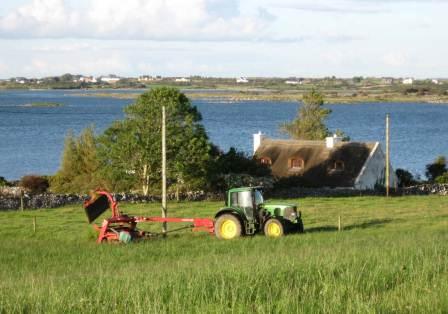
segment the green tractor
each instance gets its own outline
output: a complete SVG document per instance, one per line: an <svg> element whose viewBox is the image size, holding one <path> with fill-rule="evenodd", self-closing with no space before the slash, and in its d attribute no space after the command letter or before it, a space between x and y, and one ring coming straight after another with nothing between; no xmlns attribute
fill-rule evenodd
<svg viewBox="0 0 448 314"><path fill-rule="evenodd" d="M266 236L273 237L280 237L288 233L300 233L304 231L303 223L301 217L301 213L297 211L297 206L289 204L265 204L261 188L257 187L243 187L231 189L227 192L225 207L219 210L215 216L215 226L214 224L215 235L220 239L233 239L245 235L252 235L263 232Z"/></svg>

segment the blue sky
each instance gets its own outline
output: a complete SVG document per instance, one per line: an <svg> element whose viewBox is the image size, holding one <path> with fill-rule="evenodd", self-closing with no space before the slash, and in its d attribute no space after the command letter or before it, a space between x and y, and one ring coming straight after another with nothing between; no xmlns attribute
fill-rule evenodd
<svg viewBox="0 0 448 314"><path fill-rule="evenodd" d="M143 74L171 76L201 75L206 76L279 76L318 77L335 75L339 77L366 76L384 76L428 78L433 77L448 77L448 37L445 33L448 28L448 1L444 0L126 0L2 0L0 8L0 79L18 76L39 77L66 73L100 75L112 73L125 76L135 76Z"/></svg>

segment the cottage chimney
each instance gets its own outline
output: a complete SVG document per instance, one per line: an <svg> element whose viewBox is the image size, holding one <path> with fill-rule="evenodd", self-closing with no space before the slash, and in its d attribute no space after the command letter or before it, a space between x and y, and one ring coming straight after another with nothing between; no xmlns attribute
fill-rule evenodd
<svg viewBox="0 0 448 314"><path fill-rule="evenodd" d="M262 142L265 138L265 135L261 133L261 131L260 130L257 134L253 134L253 149L254 149L253 153L255 154Z"/></svg>
<svg viewBox="0 0 448 314"><path fill-rule="evenodd" d="M342 137L338 137L336 134L332 134L334 135L330 137L326 137L326 146L328 149L332 149L337 143L342 142Z"/></svg>

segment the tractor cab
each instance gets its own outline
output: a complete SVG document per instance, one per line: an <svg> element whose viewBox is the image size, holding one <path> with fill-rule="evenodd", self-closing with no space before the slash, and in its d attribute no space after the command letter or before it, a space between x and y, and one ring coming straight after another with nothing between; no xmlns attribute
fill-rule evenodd
<svg viewBox="0 0 448 314"><path fill-rule="evenodd" d="M226 205L241 214L244 215L247 220L254 222L262 205L264 201L262 193L260 188L254 187L250 187L248 188L237 188L229 190L227 194L227 198Z"/></svg>

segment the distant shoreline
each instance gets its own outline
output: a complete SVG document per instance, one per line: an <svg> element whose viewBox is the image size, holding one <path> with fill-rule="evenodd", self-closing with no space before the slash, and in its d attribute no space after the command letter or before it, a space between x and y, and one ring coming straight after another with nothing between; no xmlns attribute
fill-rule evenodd
<svg viewBox="0 0 448 314"><path fill-rule="evenodd" d="M239 92L215 90L211 93L190 92L187 90L183 92L191 99L208 99L215 100L238 101L302 101L302 94L295 93L261 92ZM382 102L399 103L415 102L431 104L448 104L448 97L424 96L409 96L393 95L389 96L385 95L377 96L369 95L367 96L339 96L335 97L329 96L325 96L325 103L338 104L345 104L368 103ZM135 93L121 93L107 92L105 93L79 93L78 96L93 97L99 97L134 100L141 94Z"/></svg>
<svg viewBox="0 0 448 314"><path fill-rule="evenodd" d="M180 88L190 99L205 99L231 101L301 101L303 95L306 91L283 90L265 89L261 88L257 89L225 89L219 88L215 89L211 88L188 88L176 86L176 88ZM333 92L327 92L323 91L326 104L355 104L384 102L395 103L411 103L444 104L448 104L448 96L426 95L419 95L415 94L405 95L397 93L364 93L340 94ZM114 89L13 89L0 88L3 91L68 91L76 93L76 95L86 97L97 97L134 100L142 93L149 89L126 88Z"/></svg>

